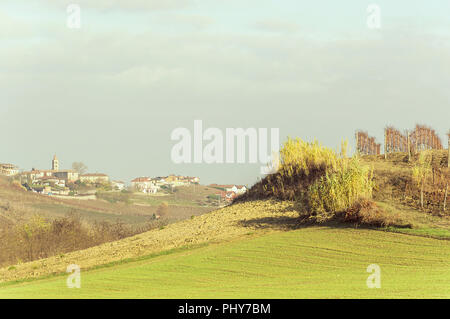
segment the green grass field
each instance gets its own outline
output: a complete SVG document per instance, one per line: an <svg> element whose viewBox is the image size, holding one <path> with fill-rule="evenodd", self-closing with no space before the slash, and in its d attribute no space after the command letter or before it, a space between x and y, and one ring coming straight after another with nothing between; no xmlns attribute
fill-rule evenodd
<svg viewBox="0 0 450 319"><path fill-rule="evenodd" d="M374 230L342 227L338 228L314 226L285 232L276 232L258 236L249 234L229 242L209 245L197 248L177 250L164 255L142 257L138 260L81 272L81 289L66 287L66 275L18 283L7 283L0 285L0 298L450 298L450 241ZM370 274L365 271L370 263L381 266L381 289L368 289L365 282Z"/></svg>

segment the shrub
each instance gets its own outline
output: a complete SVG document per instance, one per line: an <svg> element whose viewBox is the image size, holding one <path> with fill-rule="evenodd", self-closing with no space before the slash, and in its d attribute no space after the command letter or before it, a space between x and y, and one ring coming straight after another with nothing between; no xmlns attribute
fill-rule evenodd
<svg viewBox="0 0 450 319"><path fill-rule="evenodd" d="M289 137L286 143L285 143L280 151L280 167L279 171L284 175L291 176L296 171L300 170L307 176L317 171L322 171L325 169L334 169L337 165L338 159L335 152L331 149L324 147L317 141L310 143L304 141L298 138L294 140Z"/></svg>
<svg viewBox="0 0 450 319"><path fill-rule="evenodd" d="M372 169L362 164L357 156L347 158L348 142L342 142L340 153L323 146L317 141L309 143L299 139L288 139L280 151L280 166L277 172L268 176L256 184L243 196L238 197L236 201L252 199L273 198L284 200L295 200L297 207L303 215L313 216L318 222L327 220L339 212L345 211L361 198L371 198L374 186Z"/></svg>
<svg viewBox="0 0 450 319"><path fill-rule="evenodd" d="M327 170L326 173L310 186L308 190L300 200L300 202L304 208L312 212L318 213L335 212L342 211L348 208L361 198L371 198L374 184L372 178L372 172L369 167L361 165L357 157L349 159L343 159L339 160L334 170Z"/></svg>
<svg viewBox="0 0 450 319"><path fill-rule="evenodd" d="M310 216L315 216L316 220L321 222L330 219L337 213L347 210L361 199L368 199L372 197L372 192L374 187L373 176L373 172L369 167L362 165L358 157L346 158L347 143L343 143L341 149L341 155L331 150L318 151L318 145L312 145L304 148L304 153L313 153L304 155L303 157L315 159L308 164L314 168L321 167L321 176L316 178L302 193L297 201L297 205L302 212L307 212ZM320 154L319 158L316 154Z"/></svg>
<svg viewBox="0 0 450 319"><path fill-rule="evenodd" d="M15 264L21 261L25 262L52 256L59 256L72 251L79 250L109 242L118 240L153 229L164 226L168 222L164 220L158 221L153 221L141 226L134 226L126 225L120 222L113 223L105 222L96 222L92 226L86 225L78 215L71 213L68 216L52 220L45 219L37 215L26 222L9 228L0 229L0 266Z"/></svg>
<svg viewBox="0 0 450 319"><path fill-rule="evenodd" d="M385 227L398 224L398 221L381 208L377 206L375 202L367 199L362 199L357 201L350 207L344 212L338 215L339 219L345 222L368 225L368 226Z"/></svg>
<svg viewBox="0 0 450 319"><path fill-rule="evenodd" d="M166 217L169 212L169 206L167 202L163 202L158 206L157 210L157 214L161 217Z"/></svg>

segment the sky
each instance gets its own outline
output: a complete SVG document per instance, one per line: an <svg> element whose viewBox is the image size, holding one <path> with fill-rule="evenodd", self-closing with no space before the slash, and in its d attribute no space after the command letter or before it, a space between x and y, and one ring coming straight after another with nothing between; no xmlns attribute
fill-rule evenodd
<svg viewBox="0 0 450 319"><path fill-rule="evenodd" d="M0 8L0 162L13 163L26 171L32 168L49 169L53 155L57 155L63 168L70 168L74 161L83 161L91 172L103 172L115 179L129 181L136 176L164 176L172 173L200 177L201 183L252 184L261 176L259 163L210 164L202 163L176 164L170 156L176 141L171 141L171 133L177 128L186 128L193 132L194 120L202 120L203 128L217 128L225 132L226 128L279 128L281 144L289 135L310 141L316 138L328 147L336 148L346 138L354 148L354 132L360 128L383 142L383 127L390 124L402 130L411 129L418 123L433 126L445 144L450 112L450 1L371 1L221 0L1 0ZM80 6L81 28L67 28L68 5L73 3ZM368 28L369 4L376 4L380 9L380 28Z"/></svg>

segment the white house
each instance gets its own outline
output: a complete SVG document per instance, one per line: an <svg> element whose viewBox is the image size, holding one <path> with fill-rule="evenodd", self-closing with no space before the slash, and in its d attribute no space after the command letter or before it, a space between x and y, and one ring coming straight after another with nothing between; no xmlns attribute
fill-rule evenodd
<svg viewBox="0 0 450 319"><path fill-rule="evenodd" d="M119 190L120 191L125 189L125 183L122 181L113 181L111 182L113 189Z"/></svg>
<svg viewBox="0 0 450 319"><path fill-rule="evenodd" d="M131 182L131 186L141 191L145 191L144 190L149 188L153 183L151 179L147 177L140 177L133 179Z"/></svg>
<svg viewBox="0 0 450 319"><path fill-rule="evenodd" d="M0 164L0 175L11 176L17 175L19 172L19 171L18 167L12 164L8 164L4 163L5 164Z"/></svg>
<svg viewBox="0 0 450 319"><path fill-rule="evenodd" d="M147 188L143 190L144 192L148 193L153 194L157 193L160 188L161 187L153 184L151 185Z"/></svg>
<svg viewBox="0 0 450 319"><path fill-rule="evenodd" d="M237 192L236 190L236 194L242 194L246 192L247 190L246 186L242 185L238 185L237 187L236 185Z"/></svg>

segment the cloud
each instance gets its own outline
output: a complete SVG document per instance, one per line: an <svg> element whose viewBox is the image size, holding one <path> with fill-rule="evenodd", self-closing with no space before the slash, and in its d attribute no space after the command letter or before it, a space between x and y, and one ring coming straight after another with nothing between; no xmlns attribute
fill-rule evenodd
<svg viewBox="0 0 450 319"><path fill-rule="evenodd" d="M175 10L187 8L193 4L195 0L26 0L26 3L44 4L48 6L61 8L62 7L66 7L70 4L77 4L82 8L105 10L149 10L153 11L170 10ZM13 0L16 2L25 0Z"/></svg>
<svg viewBox="0 0 450 319"><path fill-rule="evenodd" d="M158 32L149 22L149 28L138 33L119 27L111 20L111 28L90 27L73 32L64 27L64 18L58 26L50 24L40 29L42 36L37 39L27 39L27 27L13 29L11 25L21 26L10 15L0 21L7 30L0 52L0 136L16 132L14 139L5 139L3 146L5 154L18 154L15 161L24 168L31 166L27 155L32 153L34 158L46 158L46 153L63 152L67 158L78 158L99 164L99 169L119 174L124 179L142 174L164 174L170 164L170 132L174 127L191 125L193 119L203 119L205 126L226 127L281 127L281 136L317 137L330 146L340 142L341 137L352 137L355 129L365 128L382 140L382 126L392 123L400 128L412 127L417 119L440 130L447 129L450 79L450 51L447 38L420 34L410 30L382 29L377 37L338 38L331 41L316 41L306 37L297 25L279 20L262 20L254 26L266 31L250 34L235 32L191 32L207 28L214 20L200 15L183 15L171 12L159 12L157 18L177 25L173 33ZM192 173L219 180L245 183L256 172L238 167L210 168L202 166Z"/></svg>
<svg viewBox="0 0 450 319"><path fill-rule="evenodd" d="M33 32L32 28L29 26L25 20L13 16L4 11L0 10L0 37L3 40L10 40L14 39L14 40L26 38L32 36Z"/></svg>
<svg viewBox="0 0 450 319"><path fill-rule="evenodd" d="M171 22L190 26L194 28L196 30L200 30L205 29L209 26L215 23L215 20L212 18L207 16L197 15L176 14L173 14L169 15L165 15L162 19L165 23L169 23Z"/></svg>
<svg viewBox="0 0 450 319"><path fill-rule="evenodd" d="M267 20L262 20L255 23L254 26L256 29L267 32L284 33L291 33L295 32L299 30L299 25L295 23L279 19L265 19Z"/></svg>

